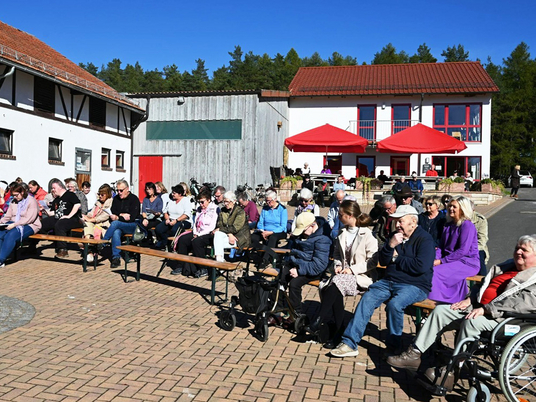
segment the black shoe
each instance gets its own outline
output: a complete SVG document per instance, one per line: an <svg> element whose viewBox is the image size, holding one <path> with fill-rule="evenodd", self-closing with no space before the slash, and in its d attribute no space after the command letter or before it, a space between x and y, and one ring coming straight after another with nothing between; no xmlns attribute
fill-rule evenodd
<svg viewBox="0 0 536 402"><path fill-rule="evenodd" d="M334 349L336 348L338 344L335 340L331 339L332 340L329 340L323 344L323 348L328 349Z"/></svg>
<svg viewBox="0 0 536 402"><path fill-rule="evenodd" d="M178 267L173 270L172 270L171 274L174 275L180 275L184 272L183 271L182 267Z"/></svg>
<svg viewBox="0 0 536 402"><path fill-rule="evenodd" d="M121 259L119 258L114 258L111 260L111 264L110 267L112 268L116 268L120 267L121 263Z"/></svg>
<svg viewBox="0 0 536 402"><path fill-rule="evenodd" d="M197 278L207 277L208 275L208 270L204 268L201 268L194 273L194 277Z"/></svg>
<svg viewBox="0 0 536 402"><path fill-rule="evenodd" d="M319 316L315 318L312 323L305 328L306 332L311 333L309 334L315 335L319 333L322 324L321 317Z"/></svg>

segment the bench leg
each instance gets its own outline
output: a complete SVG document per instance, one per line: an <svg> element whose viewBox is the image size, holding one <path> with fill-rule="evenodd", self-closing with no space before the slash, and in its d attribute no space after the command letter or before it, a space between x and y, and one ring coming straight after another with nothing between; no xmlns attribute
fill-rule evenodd
<svg viewBox="0 0 536 402"><path fill-rule="evenodd" d="M82 257L83 259L83 272L87 272L87 257L89 248L89 244L88 243L84 243L84 249Z"/></svg>
<svg viewBox="0 0 536 402"><path fill-rule="evenodd" d="M123 278L125 283L127 283L128 275L128 263L126 259L125 258L124 268L125 266L124 270L124 274Z"/></svg>
<svg viewBox="0 0 536 402"><path fill-rule="evenodd" d="M164 259L163 263L162 263L161 267L156 276L158 278L161 273L165 267L168 261L168 259Z"/></svg>
<svg viewBox="0 0 536 402"><path fill-rule="evenodd" d="M215 295L216 277L216 269L214 268L212 268L212 276L211 295L211 305L214 305L215 303Z"/></svg>
<svg viewBox="0 0 536 402"><path fill-rule="evenodd" d="M138 254L137 257L137 261L136 268L137 266L136 280L139 281L140 281L141 267L141 254Z"/></svg>
<svg viewBox="0 0 536 402"><path fill-rule="evenodd" d="M422 308L420 307L416 307L416 333L418 333L419 332L421 328L422 318Z"/></svg>

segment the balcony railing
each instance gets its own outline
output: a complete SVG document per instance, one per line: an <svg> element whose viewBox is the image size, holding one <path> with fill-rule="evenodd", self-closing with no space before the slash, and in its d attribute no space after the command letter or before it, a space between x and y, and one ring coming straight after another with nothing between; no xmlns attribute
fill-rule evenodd
<svg viewBox="0 0 536 402"><path fill-rule="evenodd" d="M357 134L366 139L373 142L381 139L386 138L418 123L418 120L359 120L361 121L353 120L349 122L349 126L347 131Z"/></svg>

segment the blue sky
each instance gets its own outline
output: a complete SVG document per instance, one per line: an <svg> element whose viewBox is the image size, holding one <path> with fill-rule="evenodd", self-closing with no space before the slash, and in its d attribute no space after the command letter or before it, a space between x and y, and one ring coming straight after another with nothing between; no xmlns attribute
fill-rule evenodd
<svg viewBox="0 0 536 402"><path fill-rule="evenodd" d="M430 47L435 57L442 61L441 52L449 46L461 44L469 51L470 59L485 62L490 55L493 62L500 64L522 40L528 44L534 58L536 54L536 23L536 0L520 0L513 2L490 0L404 1L386 0L374 2L368 1L273 0L268 2L244 1L225 2L209 0L201 1L105 1L79 2L26 0L3 2L0 12L0 20L35 36L75 62L92 62L99 67L117 57L123 64L139 62L145 70L160 69L167 65L176 64L181 71L194 69L197 58L204 59L210 75L216 69L229 62L229 53L239 44L244 52L251 51L256 54L285 54L293 47L301 57L310 56L317 50L326 60L334 51L357 58L358 63L371 61L375 53L390 42L399 50L404 50L411 55L415 53L418 46L424 42Z"/></svg>

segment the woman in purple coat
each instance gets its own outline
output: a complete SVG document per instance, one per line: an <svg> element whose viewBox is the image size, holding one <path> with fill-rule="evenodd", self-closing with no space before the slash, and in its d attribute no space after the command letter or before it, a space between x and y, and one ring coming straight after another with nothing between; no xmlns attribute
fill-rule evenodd
<svg viewBox="0 0 536 402"><path fill-rule="evenodd" d="M444 227L439 246L436 250L436 259L434 263L434 271L432 283L432 289L428 297L432 300L447 303L454 303L465 299L468 293L466 278L478 274L480 268L480 264L478 248L477 231L471 220L473 212L469 199L463 196L453 197L448 206L447 221Z"/></svg>

